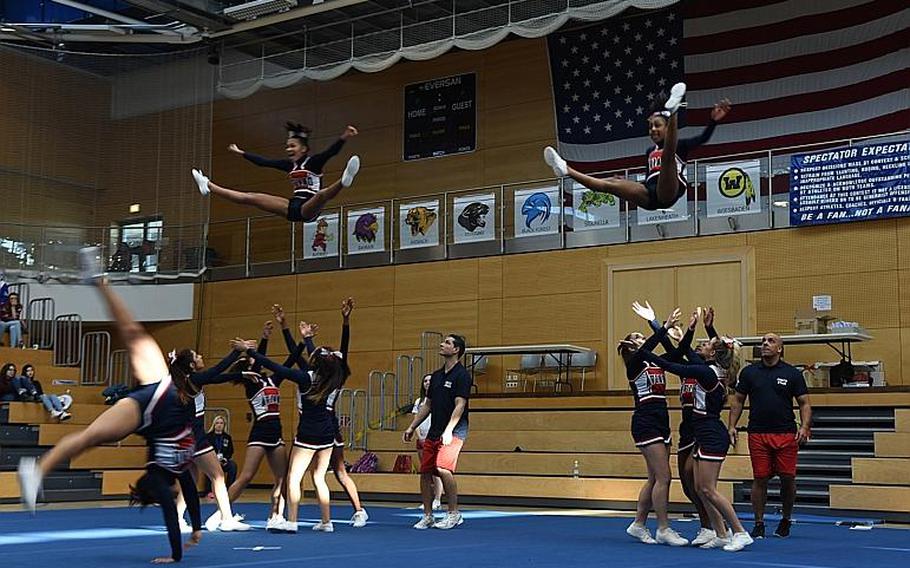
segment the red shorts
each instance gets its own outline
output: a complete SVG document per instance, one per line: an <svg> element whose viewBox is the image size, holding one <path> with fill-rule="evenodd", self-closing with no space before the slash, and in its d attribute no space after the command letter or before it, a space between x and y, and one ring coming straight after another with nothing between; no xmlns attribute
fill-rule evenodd
<svg viewBox="0 0 910 568"><path fill-rule="evenodd" d="M776 474L794 476L796 475L798 447L795 433L748 433L748 442L754 478L769 478Z"/></svg>
<svg viewBox="0 0 910 568"><path fill-rule="evenodd" d="M453 436L452 441L448 446L443 445L441 439L432 440L430 439L423 440L420 473L435 473L438 468L450 471L455 472L459 454L463 445L463 440Z"/></svg>

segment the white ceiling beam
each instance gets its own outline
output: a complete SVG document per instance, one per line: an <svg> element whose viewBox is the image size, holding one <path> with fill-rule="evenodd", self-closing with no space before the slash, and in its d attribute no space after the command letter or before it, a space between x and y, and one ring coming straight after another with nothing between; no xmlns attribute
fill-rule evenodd
<svg viewBox="0 0 910 568"><path fill-rule="evenodd" d="M132 24L146 24L149 23L100 8L82 3L75 0L51 0L52 2L90 13L123 23ZM166 30L153 30L162 34L176 35L177 32Z"/></svg>

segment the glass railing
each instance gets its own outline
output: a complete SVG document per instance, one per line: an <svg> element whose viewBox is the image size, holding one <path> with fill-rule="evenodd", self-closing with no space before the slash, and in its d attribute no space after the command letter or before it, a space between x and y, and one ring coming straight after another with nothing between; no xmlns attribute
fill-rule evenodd
<svg viewBox="0 0 910 568"><path fill-rule="evenodd" d="M275 216L259 216L185 226L165 226L155 242L118 243L117 227L45 227L0 223L0 269L16 272L26 277L65 280L76 276L76 250L86 245L101 245L113 276L125 279L152 280L199 276L205 269L213 279L240 278L581 247L773 229L790 226L789 169L791 155L832 147L907 139L910 130L890 134L694 160L687 165L690 192L671 209L646 212L608 194L591 192L570 179L545 179L342 206L325 210L315 223L293 224ZM743 197L734 206L710 196L706 186L730 174L733 192ZM596 177L618 176L643 180L643 169L625 169L598 173ZM736 187L748 176L747 185Z"/></svg>

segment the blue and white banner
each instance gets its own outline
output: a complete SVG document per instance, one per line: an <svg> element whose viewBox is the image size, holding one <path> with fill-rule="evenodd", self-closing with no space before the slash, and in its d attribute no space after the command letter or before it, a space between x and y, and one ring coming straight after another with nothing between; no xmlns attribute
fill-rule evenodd
<svg viewBox="0 0 910 568"><path fill-rule="evenodd" d="M706 165L707 217L725 217L757 213L761 212L760 190L761 186L761 160L751 160L743 162L716 164Z"/></svg>
<svg viewBox="0 0 910 568"><path fill-rule="evenodd" d="M573 204L572 227L574 231L584 231L619 227L621 222L620 199L609 193L594 191L586 188L577 182L573 182Z"/></svg>
<svg viewBox="0 0 910 568"><path fill-rule="evenodd" d="M790 168L790 225L811 225L875 219L910 215L910 141L898 141L828 150L792 156Z"/></svg>
<svg viewBox="0 0 910 568"><path fill-rule="evenodd" d="M403 203L399 204L399 237L400 249L405 249L438 246L439 242L440 203L438 199L426 201Z"/></svg>
<svg viewBox="0 0 910 568"><path fill-rule="evenodd" d="M315 222L309 223L303 223L303 255L305 259L312 259L339 256L339 213L321 214Z"/></svg>
<svg viewBox="0 0 910 568"><path fill-rule="evenodd" d="M514 190L514 238L555 234L559 232L561 200L559 187Z"/></svg>
<svg viewBox="0 0 910 568"><path fill-rule="evenodd" d="M361 210L348 210L347 215L347 250L350 255L385 251L384 237L385 233L384 223L385 209L381 207Z"/></svg>

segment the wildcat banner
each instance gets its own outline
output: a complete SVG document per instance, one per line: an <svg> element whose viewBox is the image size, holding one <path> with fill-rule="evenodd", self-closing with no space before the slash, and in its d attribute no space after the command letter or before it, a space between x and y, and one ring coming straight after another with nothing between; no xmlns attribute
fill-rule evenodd
<svg viewBox="0 0 910 568"><path fill-rule="evenodd" d="M347 214L347 250L349 255L385 251L385 208L372 208L370 209L350 210Z"/></svg>
<svg viewBox="0 0 910 568"><path fill-rule="evenodd" d="M304 259L335 257L339 255L339 213L329 213L318 217L315 222L303 224L303 253Z"/></svg>
<svg viewBox="0 0 910 568"><path fill-rule="evenodd" d="M559 233L561 204L560 191L558 187L550 188L524 189L514 191L514 234L515 238L554 234Z"/></svg>
<svg viewBox="0 0 910 568"><path fill-rule="evenodd" d="M455 222L453 226L453 237L456 244L471 242L487 241L496 239L496 195L492 193L454 197L453 215Z"/></svg>
<svg viewBox="0 0 910 568"><path fill-rule="evenodd" d="M399 249L405 249L439 246L440 201L436 199L427 201L404 203L399 204Z"/></svg>

